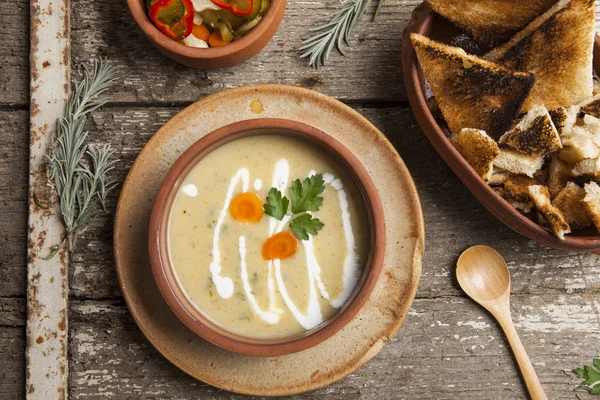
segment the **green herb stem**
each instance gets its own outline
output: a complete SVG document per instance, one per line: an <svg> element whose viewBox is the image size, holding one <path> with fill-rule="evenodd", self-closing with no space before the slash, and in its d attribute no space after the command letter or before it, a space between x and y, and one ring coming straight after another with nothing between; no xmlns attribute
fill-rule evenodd
<svg viewBox="0 0 600 400"><path fill-rule="evenodd" d="M350 45L349 40L358 20L365 12L373 0L351 0L332 15L328 23L311 29L312 32L319 32L301 42L299 50L302 58L308 57L310 66L316 68L324 65L329 58L334 47L336 48L341 55L346 56L342 48L343 44ZM377 17L385 0L379 0L378 6L373 18L373 20Z"/></svg>
<svg viewBox="0 0 600 400"><path fill-rule="evenodd" d="M49 175L58 194L60 208L67 236L66 242L70 251L74 248L79 233L88 226L91 219L102 209L106 211L106 201L108 193L116 186L116 182L107 180L106 175L113 169L117 160L109 160L114 153L108 144L99 147L88 145L86 141L88 134L84 130L87 115L105 104L109 98L104 94L117 80L117 69L109 64L105 59L94 62L92 71L85 69L83 79L75 87L64 106L63 115L58 121L56 142L49 156ZM56 255L57 249L53 250L49 257Z"/></svg>

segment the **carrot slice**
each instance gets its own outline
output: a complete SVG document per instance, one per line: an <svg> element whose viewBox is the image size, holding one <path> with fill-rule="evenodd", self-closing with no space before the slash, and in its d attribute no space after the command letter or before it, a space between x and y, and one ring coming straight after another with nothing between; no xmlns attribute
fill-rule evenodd
<svg viewBox="0 0 600 400"><path fill-rule="evenodd" d="M204 41L208 43L210 33L208 29L203 25L194 25L192 29L192 33L196 38Z"/></svg>
<svg viewBox="0 0 600 400"><path fill-rule="evenodd" d="M230 204L229 209L231 215L236 221L251 223L256 223L260 221L264 213L263 204L261 199L256 194L248 192L245 192L234 197Z"/></svg>
<svg viewBox="0 0 600 400"><path fill-rule="evenodd" d="M288 232L280 232L267 239L263 245L262 252L263 259L268 260L279 259L281 260L286 259L292 256L296 253L298 245L298 241L292 233Z"/></svg>
<svg viewBox="0 0 600 400"><path fill-rule="evenodd" d="M208 41L209 45L212 47L218 47L223 46L231 42L229 41L224 41L222 37L220 32L218 31L213 31L210 35Z"/></svg>

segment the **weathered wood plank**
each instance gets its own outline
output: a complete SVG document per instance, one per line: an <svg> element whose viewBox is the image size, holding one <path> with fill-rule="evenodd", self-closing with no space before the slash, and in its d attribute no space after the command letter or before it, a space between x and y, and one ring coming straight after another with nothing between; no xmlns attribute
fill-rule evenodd
<svg viewBox="0 0 600 400"><path fill-rule="evenodd" d="M23 110L15 111L0 111L0 234L0 238L2 242L0 256L0 297L7 296L24 296L26 284L27 211L28 159L29 146L28 133L28 112Z"/></svg>
<svg viewBox="0 0 600 400"><path fill-rule="evenodd" d="M453 278L455 260L463 249L476 243L495 246L506 258L513 273L513 293L547 293L562 294L568 292L600 293L600 255L571 253L550 249L523 238L506 227L484 209L452 173L431 147L416 124L409 109L391 108L359 108L360 112L372 121L389 137L412 172L423 204L426 226L426 248L419 297L435 297L461 294ZM111 108L94 114L89 121L90 139L108 142L117 149L122 160L115 177L122 182L140 149L157 129L178 110L171 108L129 109ZM73 296L81 298L98 298L120 296L113 263L112 246L112 216L103 216L95 221L94 226L81 237L78 250L72 258L70 289ZM110 200L111 211L115 208L117 192Z"/></svg>
<svg viewBox="0 0 600 400"><path fill-rule="evenodd" d="M28 104L29 100L29 11L29 2L24 0L0 0L0 25L3 30L3 42L0 48L0 105L15 104Z"/></svg>
<svg viewBox="0 0 600 400"><path fill-rule="evenodd" d="M401 34L419 0L387 0L378 19L370 23L372 12L361 20L352 40L352 47L347 49L347 58L335 54L325 67L318 70L311 69L306 62L298 57L299 42L309 34L308 28L325 24L328 15L340 7L340 2L324 0L289 1L282 25L274 38L260 54L239 66L217 71L199 71L180 66L160 54L143 35L129 14L125 2L118 0L79 1L73 1L73 61L75 65L98 55L105 55L124 69L125 82L117 88L113 99L118 102L169 102L194 101L204 96L227 88L256 83L280 83L313 88L339 99L379 102L384 101L406 101L401 66Z"/></svg>
<svg viewBox="0 0 600 400"><path fill-rule="evenodd" d="M22 327L4 327L0 321L0 400L10 400L21 399L25 397L25 359L23 350L25 346L25 329Z"/></svg>
<svg viewBox="0 0 600 400"><path fill-rule="evenodd" d="M417 399L523 399L525 393L508 347L498 327L483 309L466 298L417 299L409 316L398 335L369 363L340 382L296 399L316 398L339 399L372 398ZM122 301L71 301L71 346L70 395L73 399L115 397L154 399L215 399L226 394L194 380L178 370L160 355L141 335ZM597 298L578 295L563 296L547 295L532 296L518 295L513 298L512 310L520 334L545 388L553 399L573 399L577 378L568 371L586 362L595 354L600 354L600 304ZM227 394L227 398L242 398Z"/></svg>
<svg viewBox="0 0 600 400"><path fill-rule="evenodd" d="M57 118L63 115L63 107L70 91L70 0L31 0L30 98L29 163L27 266L27 296L28 316L26 330L26 391L28 400L67 399L68 344L67 318L68 282L68 251L64 245L53 258L47 258L50 249L59 245L65 240L62 215L57 201L53 200L47 168L47 155L55 143L57 132Z"/></svg>
<svg viewBox="0 0 600 400"><path fill-rule="evenodd" d="M420 1L395 0L387 2L375 23L370 23L366 16L354 36L352 49L348 49L348 58L334 56L328 66L318 71L309 70L304 61L298 60L296 50L298 42L306 36L306 27L324 21L327 14L340 5L336 2L304 2L290 4L280 31L263 52L245 64L223 71L205 73L180 67L168 60L152 47L135 25L124 3L116 0L105 2L74 1L74 63L88 60L94 55L108 55L110 59L125 67L128 77L115 99L119 101L191 101L224 88L259 82L278 82L310 87L340 98L382 101L404 101L404 93L401 74L399 36L407 21L411 11ZM0 24L7 33L4 44L0 49L0 104L28 104L29 44L27 38L29 27L29 3L23 0L0 0ZM121 28L113 29L116 24Z"/></svg>
<svg viewBox="0 0 600 400"><path fill-rule="evenodd" d="M4 298L0 297L0 326L9 326L14 327L21 326L25 326L26 322L26 306L27 308L26 302L24 298Z"/></svg>
<svg viewBox="0 0 600 400"><path fill-rule="evenodd" d="M371 17L365 17L360 23L352 41L353 46L347 49L347 57L333 56L327 66L318 70L311 69L305 60L299 59L297 49L301 40L307 37L309 27L324 24L329 14L340 8L340 2L327 0L289 1L282 25L274 38L260 54L239 66L217 71L202 71L190 69L176 64L159 53L144 36L133 20L124 2L120 0L101 0L93 1L73 1L73 61L74 65L98 55L105 55L124 69L125 82L116 89L113 101L122 102L189 102L227 88L256 83L280 83L310 87L338 98L374 101L401 101L405 99L402 81L401 56L401 33L409 18L413 9L421 1L389 0L374 24L369 22Z"/></svg>

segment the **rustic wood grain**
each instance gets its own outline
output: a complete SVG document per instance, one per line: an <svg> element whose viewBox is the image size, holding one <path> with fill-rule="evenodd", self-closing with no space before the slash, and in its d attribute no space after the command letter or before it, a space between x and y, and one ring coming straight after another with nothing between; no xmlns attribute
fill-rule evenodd
<svg viewBox="0 0 600 400"><path fill-rule="evenodd" d="M24 324L18 327L8 326L4 326L0 322L0 400L11 400L20 399L25 397L25 359L24 355L25 341L25 331Z"/></svg>
<svg viewBox="0 0 600 400"><path fill-rule="evenodd" d="M260 55L242 65L221 71L196 71L177 66L152 47L132 21L121 0L74 0L72 22L73 66L104 55L123 68L124 81L118 86L112 105L95 114L89 124L91 140L113 143L123 160L116 175L122 182L137 153L152 134L183 106L202 97L230 87L263 82L292 84L312 88L357 105L366 104L372 107L358 109L390 137L414 175L424 208L427 239L421 286L412 312L396 338L372 361L340 383L299 398L340 399L374 398L419 399L520 399L525 395L508 349L491 317L460 294L453 277L454 262L462 248L478 242L495 246L508 260L513 280L513 312L524 343L551 398L573 399L576 380L568 371L600 354L600 303L600 255L567 253L542 247L510 231L483 209L429 146L408 110L394 106L406 106L400 64L400 34L418 1L388 0L375 24L362 19L345 58L335 55L327 66L315 72L297 57L296 47L309 27L325 20L327 14L340 6L336 0L290 2L280 31ZM81 240L70 269L71 295L79 300L71 301L71 398L215 399L220 398L241 398L192 380L160 356L141 335L121 300L112 259L112 216L101 216ZM0 0L0 24L5 34L0 54L0 237L3 245L0 254L0 400L24 398L25 384L25 314L27 186L29 46L29 3L22 0ZM111 197L111 211L116 203L116 196Z"/></svg>
<svg viewBox="0 0 600 400"><path fill-rule="evenodd" d="M25 0L0 0L0 25L3 31L3 39L0 48L0 105L21 105L28 104L29 82L29 2Z"/></svg>
<svg viewBox="0 0 600 400"><path fill-rule="evenodd" d="M0 261L0 297L7 296L24 296L26 284L27 212L28 160L29 145L28 134L28 112L23 110L14 111L0 111L0 238L1 242Z"/></svg>
<svg viewBox="0 0 600 400"><path fill-rule="evenodd" d="M400 56L401 32L410 17L412 10L420 1L390 0L376 22L370 24L367 16L359 25L359 32L353 38L353 47L347 50L347 57L333 56L326 67L316 70L310 68L305 60L299 59L297 49L301 40L307 37L308 27L320 25L326 22L326 17L341 5L336 1L289 1L281 27L272 40L260 54L239 66L217 71L200 71L180 66L160 54L146 39L129 14L125 2L118 0L98 0L93 2L79 0L73 2L72 44L73 48L72 58L75 65L99 55L105 55L122 67L126 77L123 85L119 86L114 96L115 102L190 102L227 88L256 83L281 83L312 88L339 98L364 101L403 101L405 97L403 88Z"/></svg>
<svg viewBox="0 0 600 400"><path fill-rule="evenodd" d="M347 58L334 54L326 66L317 70L308 67L306 60L299 59L297 49L301 40L310 35L307 28L321 25L327 21L327 16L340 7L339 1L313 0L299 2L289 1L282 24L272 41L255 57L239 66L217 71L198 71L181 66L168 59L152 47L130 16L125 4L122 0L72 1L73 9L72 29L73 63L77 65L99 55L106 56L122 67L127 79L118 88L113 100L117 102L190 102L223 89L257 83L278 83L302 86L314 89L340 99L364 102L406 102L401 65L401 34L419 0L387 0L378 18L371 23L371 16L376 4L372 5L370 12L359 23L352 40L352 47L345 50Z"/></svg>
<svg viewBox="0 0 600 400"><path fill-rule="evenodd" d="M369 363L345 379L331 386L306 395L292 397L298 399L313 398L342 399L372 398L389 399L521 399L525 397L519 376L499 328L485 311L466 298L417 299L406 323L396 337ZM75 399L113 397L154 399L241 398L200 383L171 366L141 335L122 301L71 301L71 353L70 396ZM589 354L599 350L600 329L597 300L586 296L518 295L513 298L512 309L518 329L544 386L553 399L574 399L573 389L577 379L570 369L589 361Z"/></svg>
<svg viewBox="0 0 600 400"><path fill-rule="evenodd" d="M512 271L514 293L559 293L573 292L600 293L600 256L582 253L570 253L551 249L525 239L508 229L482 207L452 173L431 147L420 131L409 109L395 108L357 108L360 112L377 125L388 137L396 147L413 174L423 204L426 226L426 248L422 279L418 296L429 298L462 294L454 280L454 262L462 250L473 244L486 244L496 247L506 258ZM113 263L112 246L112 216L104 216L96 220L93 228L84 233L80 238L78 250L72 259L70 291L77 298L102 298L120 296ZM121 107L106 109L93 115L89 122L91 139L107 141L118 150L122 160L116 173L117 178L122 182L140 149L153 133L178 110L173 108L127 109ZM111 210L115 207L118 193L114 192L110 202Z"/></svg>

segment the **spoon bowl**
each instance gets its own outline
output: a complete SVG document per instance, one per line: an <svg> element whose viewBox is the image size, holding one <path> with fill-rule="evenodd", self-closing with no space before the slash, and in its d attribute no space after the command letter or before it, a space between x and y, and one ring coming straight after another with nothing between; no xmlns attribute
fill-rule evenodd
<svg viewBox="0 0 600 400"><path fill-rule="evenodd" d="M489 246L479 245L470 248L463 252L457 262L457 268L456 272L458 282L467 295L480 304L485 303L499 299L510 292L510 276L507 264L501 255L495 250Z"/></svg>

